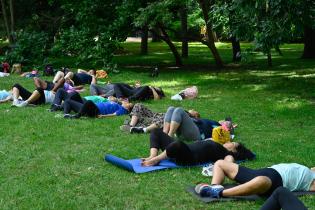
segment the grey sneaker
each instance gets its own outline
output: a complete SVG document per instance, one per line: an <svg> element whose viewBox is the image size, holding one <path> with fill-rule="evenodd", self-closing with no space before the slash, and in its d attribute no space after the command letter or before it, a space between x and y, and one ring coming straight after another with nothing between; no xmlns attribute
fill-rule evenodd
<svg viewBox="0 0 315 210"><path fill-rule="evenodd" d="M122 125L121 127L120 125L120 130L123 131L130 132L131 127L129 126L131 125Z"/></svg>

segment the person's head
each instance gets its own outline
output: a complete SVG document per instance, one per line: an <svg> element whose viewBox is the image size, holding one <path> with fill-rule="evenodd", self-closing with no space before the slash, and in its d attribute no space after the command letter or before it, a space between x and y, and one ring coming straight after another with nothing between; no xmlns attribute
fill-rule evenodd
<svg viewBox="0 0 315 210"><path fill-rule="evenodd" d="M241 143L233 142L229 142L222 145L231 153L231 155L237 160L247 160L245 159L251 160L255 158L257 156L253 153L242 144Z"/></svg>
<svg viewBox="0 0 315 210"><path fill-rule="evenodd" d="M159 96L161 98L165 97L164 90L163 92L162 88L158 87L153 87L156 92Z"/></svg>
<svg viewBox="0 0 315 210"><path fill-rule="evenodd" d="M230 121L220 121L221 126L223 130L227 131L231 131L232 129L232 122Z"/></svg>
<svg viewBox="0 0 315 210"><path fill-rule="evenodd" d="M128 110L129 113L131 111L133 107L133 103L130 103L126 101L122 101L122 106L127 110Z"/></svg>
<svg viewBox="0 0 315 210"><path fill-rule="evenodd" d="M188 112L190 116L191 117L196 118L200 118L200 116L199 112L195 111L197 110L191 109L189 110L188 111Z"/></svg>

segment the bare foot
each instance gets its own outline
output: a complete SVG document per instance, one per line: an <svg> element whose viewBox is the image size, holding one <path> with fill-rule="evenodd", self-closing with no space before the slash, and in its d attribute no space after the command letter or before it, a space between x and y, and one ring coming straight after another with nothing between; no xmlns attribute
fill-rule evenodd
<svg viewBox="0 0 315 210"><path fill-rule="evenodd" d="M144 161L140 164L143 166L153 166L158 164L159 162L159 161L153 158L152 159L145 161Z"/></svg>
<svg viewBox="0 0 315 210"><path fill-rule="evenodd" d="M154 157L149 157L145 158L140 158L142 162L147 161L153 158Z"/></svg>

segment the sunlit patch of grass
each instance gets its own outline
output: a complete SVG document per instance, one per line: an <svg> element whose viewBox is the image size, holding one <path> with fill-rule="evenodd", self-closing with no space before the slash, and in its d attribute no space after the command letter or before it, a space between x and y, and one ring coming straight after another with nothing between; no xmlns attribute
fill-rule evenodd
<svg viewBox="0 0 315 210"><path fill-rule="evenodd" d="M242 86L243 88L248 89L251 91L260 91L266 89L267 85L263 84L253 84L249 85L244 85Z"/></svg>

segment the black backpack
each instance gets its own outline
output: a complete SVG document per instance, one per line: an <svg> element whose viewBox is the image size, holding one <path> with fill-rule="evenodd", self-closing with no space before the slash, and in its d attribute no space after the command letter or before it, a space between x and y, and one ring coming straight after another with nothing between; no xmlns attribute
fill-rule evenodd
<svg viewBox="0 0 315 210"><path fill-rule="evenodd" d="M52 65L46 65L43 73L44 76L54 76L54 70Z"/></svg>

